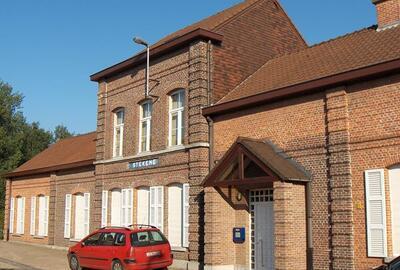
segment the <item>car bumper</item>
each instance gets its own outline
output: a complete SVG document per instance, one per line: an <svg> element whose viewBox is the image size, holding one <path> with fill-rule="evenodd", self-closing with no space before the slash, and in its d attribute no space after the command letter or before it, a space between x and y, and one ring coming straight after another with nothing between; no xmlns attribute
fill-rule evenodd
<svg viewBox="0 0 400 270"><path fill-rule="evenodd" d="M129 270L143 270L156 269L165 268L173 264L172 258L171 260L167 260L159 262L145 263L136 263L128 264L124 263L124 269Z"/></svg>

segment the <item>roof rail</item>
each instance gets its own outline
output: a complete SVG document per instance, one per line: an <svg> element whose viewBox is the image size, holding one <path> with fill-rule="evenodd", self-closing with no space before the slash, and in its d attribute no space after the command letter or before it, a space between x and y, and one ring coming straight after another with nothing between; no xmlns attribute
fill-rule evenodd
<svg viewBox="0 0 400 270"><path fill-rule="evenodd" d="M117 226L105 226L100 228L101 230L106 229L122 229L131 230L127 227Z"/></svg>
<svg viewBox="0 0 400 270"><path fill-rule="evenodd" d="M132 224L127 227L139 227L140 229L144 227L153 228L157 228L156 226L145 224Z"/></svg>

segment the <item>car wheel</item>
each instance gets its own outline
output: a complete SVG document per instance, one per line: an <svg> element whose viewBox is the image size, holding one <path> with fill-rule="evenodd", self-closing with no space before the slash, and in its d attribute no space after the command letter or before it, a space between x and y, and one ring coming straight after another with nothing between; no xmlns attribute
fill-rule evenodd
<svg viewBox="0 0 400 270"><path fill-rule="evenodd" d="M77 257L78 256L72 255L71 254L69 261L69 265L71 270L82 270L81 265L80 267L79 261Z"/></svg>
<svg viewBox="0 0 400 270"><path fill-rule="evenodd" d="M112 265L111 269L114 270L122 270L124 269L122 263L118 260L114 260L112 264Z"/></svg>

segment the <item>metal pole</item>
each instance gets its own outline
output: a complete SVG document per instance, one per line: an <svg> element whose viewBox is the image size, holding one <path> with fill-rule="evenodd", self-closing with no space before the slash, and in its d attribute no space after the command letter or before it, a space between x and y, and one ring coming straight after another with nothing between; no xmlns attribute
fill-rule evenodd
<svg viewBox="0 0 400 270"><path fill-rule="evenodd" d="M147 58L146 75L146 88L145 97L147 98L149 95L149 73L150 57L150 46L147 45Z"/></svg>

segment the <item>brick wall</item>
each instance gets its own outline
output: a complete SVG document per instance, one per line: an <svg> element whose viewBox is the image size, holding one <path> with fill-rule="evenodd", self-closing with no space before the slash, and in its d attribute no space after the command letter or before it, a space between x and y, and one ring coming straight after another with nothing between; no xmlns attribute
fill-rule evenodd
<svg viewBox="0 0 400 270"><path fill-rule="evenodd" d="M400 0L386 0L378 1L374 0L377 2L376 5L378 20L378 24L380 28L396 23L400 23Z"/></svg>
<svg viewBox="0 0 400 270"><path fill-rule="evenodd" d="M37 177L27 178L20 178L12 182L8 182L6 192L6 194L10 194L14 199L14 233L10 235L10 241L21 241L40 244L49 244L49 237L39 237L36 235L32 236L30 232L31 218L31 199L34 195L36 198L36 208L35 223L36 233L38 230L39 216L38 212L39 206L38 196L50 196L50 176L46 175L35 176ZM17 224L17 207L16 198L19 197L25 197L24 228L24 234L19 236L16 232ZM10 198L11 197L7 196L6 213L6 224L5 226L8 230L9 216L9 208Z"/></svg>
<svg viewBox="0 0 400 270"><path fill-rule="evenodd" d="M399 125L400 113L399 109L400 75L394 75L379 79L328 90L322 93L299 97L256 107L219 117L214 124L215 130L215 158L218 160L238 136L269 139L308 170L312 174L313 210L314 269L368 269L383 262L381 258L367 258L365 215L364 171L370 169L384 168L387 192L389 195L389 190L387 168L400 163L399 149ZM388 252L391 253L391 242L390 198L387 196L388 236ZM224 211L222 203L211 207ZM218 247L209 247L210 250Z"/></svg>

